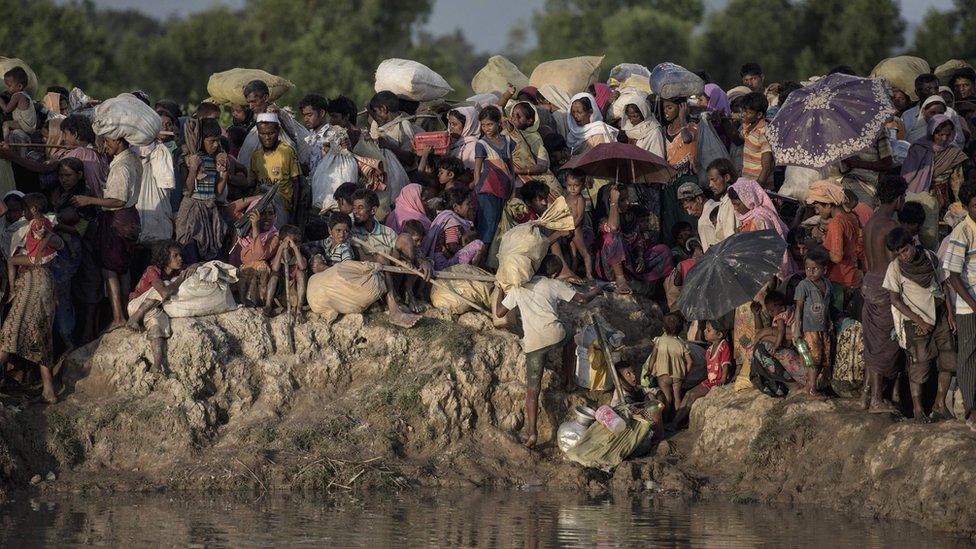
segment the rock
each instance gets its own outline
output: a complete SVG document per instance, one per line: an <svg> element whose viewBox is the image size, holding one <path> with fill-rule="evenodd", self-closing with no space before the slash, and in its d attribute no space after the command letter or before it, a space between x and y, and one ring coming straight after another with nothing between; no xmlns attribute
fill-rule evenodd
<svg viewBox="0 0 976 549"><path fill-rule="evenodd" d="M30 480L30 484L33 486L39 485L43 481L43 477L39 474L36 474L32 476Z"/></svg>
<svg viewBox="0 0 976 549"><path fill-rule="evenodd" d="M56 481L57 477L55 473L51 471L49 471L46 476L45 479L46 481L51 482Z"/></svg>

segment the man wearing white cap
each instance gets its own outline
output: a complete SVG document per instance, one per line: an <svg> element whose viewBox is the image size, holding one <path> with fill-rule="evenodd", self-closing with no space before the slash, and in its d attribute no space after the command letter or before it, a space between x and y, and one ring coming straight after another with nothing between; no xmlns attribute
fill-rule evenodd
<svg viewBox="0 0 976 549"><path fill-rule="evenodd" d="M262 147L251 156L248 173L248 181L255 186L256 193L264 193L276 183L281 182L275 202L279 226L289 222L290 217L297 209L298 188L301 171L295 150L279 140L280 126L277 115L272 113L259 113L256 119L256 130Z"/></svg>
<svg viewBox="0 0 976 549"><path fill-rule="evenodd" d="M265 113L278 111L278 106L270 102L270 90L265 82L260 80L255 80L250 82L244 87L243 92L248 104L255 116ZM237 162L244 166L249 166L251 157L261 146L256 126L249 131L238 153ZM295 145L291 138L279 127L279 139L294 149Z"/></svg>

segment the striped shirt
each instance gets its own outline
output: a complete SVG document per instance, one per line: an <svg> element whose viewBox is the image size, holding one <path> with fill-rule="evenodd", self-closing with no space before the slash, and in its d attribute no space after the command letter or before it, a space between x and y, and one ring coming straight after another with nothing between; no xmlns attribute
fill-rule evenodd
<svg viewBox="0 0 976 549"><path fill-rule="evenodd" d="M943 267L946 272L959 274L963 283L971 295L976 296L973 288L976 284L976 221L967 216L965 220L957 225L948 237L948 244L943 262ZM974 312L962 297L955 295L955 309L957 314L970 314Z"/></svg>
<svg viewBox="0 0 976 549"><path fill-rule="evenodd" d="M200 200L211 200L215 198L216 181L219 175L216 166L215 159L212 155L204 154L200 155L201 162L199 172L203 177L198 176L198 178L195 182L192 198Z"/></svg>
<svg viewBox="0 0 976 549"><path fill-rule="evenodd" d="M742 177L757 180L762 170L762 155L765 153L772 153L771 147L765 134L766 120L762 119L750 128L743 127L744 139L743 158Z"/></svg>

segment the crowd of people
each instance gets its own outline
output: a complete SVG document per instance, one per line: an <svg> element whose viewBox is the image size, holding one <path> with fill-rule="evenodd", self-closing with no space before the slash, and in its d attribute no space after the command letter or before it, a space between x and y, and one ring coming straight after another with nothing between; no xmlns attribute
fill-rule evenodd
<svg viewBox="0 0 976 549"><path fill-rule="evenodd" d="M907 379L912 402L902 411L921 423L953 417L945 402L954 376L963 396L967 422L976 423L976 229L976 185L973 167L976 72L963 67L943 83L933 74L918 75L913 90L893 89L891 100L898 111L879 132L875 147L820 170L814 182L798 183L793 167L778 166L765 129L800 83L768 83L758 64L742 66L742 84L726 91L700 72L706 84L700 95L666 99L635 89L599 82L572 96L554 86L528 87L416 116L418 103L379 90L360 111L350 98L307 94L293 110L274 103L267 82L252 80L242 90L247 104L220 106L205 101L188 114L176 102L131 92L159 114L162 129L155 143L140 147L93 132L92 104L71 105L66 87L51 87L40 101L27 94L27 72L16 67L3 75L6 91L0 98L4 119L0 158L13 167L1 211L6 303L0 343L5 384L31 383L38 370L45 402L57 400L51 377L59 356L115 328L146 333L154 367L166 372L164 341L172 332L162 305L203 262L218 260L238 267L237 302L273 317L289 306L302 320L309 277L345 261L395 262L414 274L385 272L385 303L391 323L411 327L427 305L431 274L459 264L495 270L500 237L517 225L537 219L561 196L573 217L574 231L548 231L549 250L531 283L498 294L493 313L500 318L515 309L521 316L526 368L526 443L534 444L539 390L547 351L561 350L571 386L575 343L559 319L558 301L588 302L602 292L653 297L669 312L644 364L618 363L627 400L659 399L665 419L681 422L692 402L724 383L751 388L758 378L772 393L799 392L818 399L829 386L845 330L863 333L864 407L869 412L896 413L891 400L899 375ZM697 261L731 235L772 229L788 244L778 272L750 302L721 318L689 323L675 304ZM628 142L659 157L675 174L667 184L620 183L561 166L601 143ZM447 128L450 146L417 145L417 135ZM695 346L704 347L704 378L688 387ZM705 136L725 153L705 164L698 151ZM934 405L924 388L936 376ZM723 288L688 288L695 292L722 292Z"/></svg>

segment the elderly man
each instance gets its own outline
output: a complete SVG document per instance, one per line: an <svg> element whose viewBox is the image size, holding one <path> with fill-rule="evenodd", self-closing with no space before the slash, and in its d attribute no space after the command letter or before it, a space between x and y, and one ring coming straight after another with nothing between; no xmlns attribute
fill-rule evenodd
<svg viewBox="0 0 976 549"><path fill-rule="evenodd" d="M685 182L677 189L677 198L688 215L698 218L697 227L698 236L701 243L703 252L713 245L718 243L716 235L716 225L719 203L710 199L706 199L700 186L694 182Z"/></svg>

